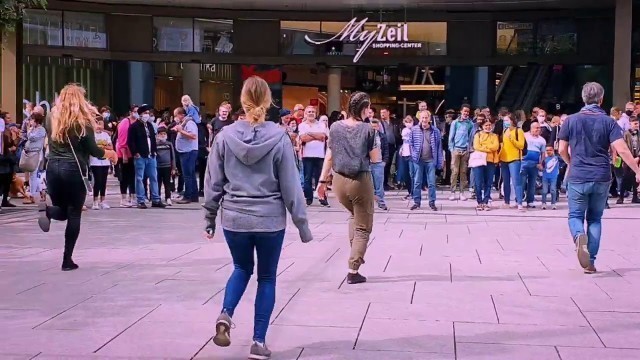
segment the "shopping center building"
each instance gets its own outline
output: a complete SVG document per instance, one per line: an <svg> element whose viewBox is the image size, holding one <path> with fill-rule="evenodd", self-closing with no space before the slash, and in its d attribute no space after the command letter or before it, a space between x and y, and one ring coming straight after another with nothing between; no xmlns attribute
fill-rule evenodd
<svg viewBox="0 0 640 360"><path fill-rule="evenodd" d="M188 94L208 113L214 113L219 103L226 100L237 106L242 80L255 73L263 76L271 85L277 105L291 108L297 103L318 105L323 113L340 109L351 91L361 90L371 93L376 105L389 106L400 115L415 113L415 100L426 99L433 109L442 102L441 111L468 102L475 106L504 106L527 109L540 104L550 107L574 108L580 104L580 85L587 81L600 81L607 91L606 105L622 106L630 99L640 100L640 92L635 86L640 76L640 29L636 0L382 0L378 1L312 0L104 0L80 1L50 0L46 10L30 9L15 34L5 35L2 40L2 110L20 113L23 102L41 103L48 108L63 85L72 81L83 84L95 105L110 105L121 115L131 103L149 103L159 109L178 106L181 94Z"/></svg>

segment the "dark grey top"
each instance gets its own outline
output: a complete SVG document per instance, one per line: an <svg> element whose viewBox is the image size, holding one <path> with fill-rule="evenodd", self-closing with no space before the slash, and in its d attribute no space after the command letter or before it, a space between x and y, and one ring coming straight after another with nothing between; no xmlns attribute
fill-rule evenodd
<svg viewBox="0 0 640 360"><path fill-rule="evenodd" d="M427 129L422 129L423 140L423 144L421 152L420 160L423 161L431 161L433 160L433 156L431 144L431 132L432 132L431 128Z"/></svg>
<svg viewBox="0 0 640 360"><path fill-rule="evenodd" d="M353 126L349 126L344 121L340 121L333 124L330 129L328 145L332 152L334 172L350 177L354 177L363 172L369 172L369 163L370 165L369 152L373 149L374 135L373 130L369 124L361 122Z"/></svg>

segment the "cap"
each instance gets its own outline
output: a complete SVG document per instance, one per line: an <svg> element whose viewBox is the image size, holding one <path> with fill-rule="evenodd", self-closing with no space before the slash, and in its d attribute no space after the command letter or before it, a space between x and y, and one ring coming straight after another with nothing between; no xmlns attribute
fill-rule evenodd
<svg viewBox="0 0 640 360"><path fill-rule="evenodd" d="M291 111L287 109L283 108L281 108L279 112L279 115L281 118L286 116L291 115Z"/></svg>
<svg viewBox="0 0 640 360"><path fill-rule="evenodd" d="M139 106L137 111L139 115L147 111L153 110L153 109L150 105L146 104L143 104Z"/></svg>

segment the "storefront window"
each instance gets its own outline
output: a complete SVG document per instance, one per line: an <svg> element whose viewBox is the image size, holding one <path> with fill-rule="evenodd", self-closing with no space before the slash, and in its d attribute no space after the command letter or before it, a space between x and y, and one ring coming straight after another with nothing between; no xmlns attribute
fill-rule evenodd
<svg viewBox="0 0 640 360"><path fill-rule="evenodd" d="M543 21L538 24L537 38L538 46L537 54L575 54L577 51L577 31L575 22L570 20L556 20L554 21Z"/></svg>
<svg viewBox="0 0 640 360"><path fill-rule="evenodd" d="M64 12L64 45L67 47L77 47L90 48L107 49L107 38L104 14L69 12Z"/></svg>
<svg viewBox="0 0 640 360"><path fill-rule="evenodd" d="M233 43L232 39L233 27L233 20L195 19L194 26L195 24L195 44L194 48L196 52L229 54L233 53Z"/></svg>
<svg viewBox="0 0 640 360"><path fill-rule="evenodd" d="M323 53L318 46L313 46L305 41L305 35L314 36L321 34L321 22L289 21L281 21L281 53L284 55L319 55Z"/></svg>
<svg viewBox="0 0 640 360"><path fill-rule="evenodd" d="M175 18L153 17L154 31L154 40L153 38L154 51L165 52L194 52L194 34L193 19L189 18Z"/></svg>
<svg viewBox="0 0 640 360"><path fill-rule="evenodd" d="M23 43L32 45L61 46L63 45L62 29L62 12L55 11L34 10L28 9L23 20Z"/></svg>
<svg viewBox="0 0 640 360"><path fill-rule="evenodd" d="M520 55L533 55L534 53L535 38L534 33L534 23L530 22L497 22L497 54Z"/></svg>

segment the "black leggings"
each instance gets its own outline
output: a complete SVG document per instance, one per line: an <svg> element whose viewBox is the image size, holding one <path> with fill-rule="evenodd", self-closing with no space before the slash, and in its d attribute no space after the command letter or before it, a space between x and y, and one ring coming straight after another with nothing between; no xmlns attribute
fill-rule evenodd
<svg viewBox="0 0 640 360"><path fill-rule="evenodd" d="M129 191L129 195L135 195L135 169L133 159L129 159L127 163L124 163L122 159L118 160L120 167L120 176L119 180L120 184L120 193L123 195L127 195L127 190Z"/></svg>
<svg viewBox="0 0 640 360"><path fill-rule="evenodd" d="M204 184L207 165L207 158L200 158L202 159L198 159L197 166L197 170L199 178L199 191L203 192L204 190Z"/></svg>
<svg viewBox="0 0 640 360"><path fill-rule="evenodd" d="M8 202L8 197L13 177L13 173L2 173L4 174L0 174L0 196L2 199L2 203L4 203Z"/></svg>
<svg viewBox="0 0 640 360"><path fill-rule="evenodd" d="M164 187L165 195L165 200L171 199L171 192L172 188L171 179L171 167L158 167L157 171L158 193L161 194L162 187Z"/></svg>
<svg viewBox="0 0 640 360"><path fill-rule="evenodd" d="M47 216L51 219L61 221L67 221L65 232L64 260L70 260L80 232L81 217L86 195L86 189L81 175L75 160L50 159L48 165L46 173L47 185L47 189L53 205L46 208Z"/></svg>
<svg viewBox="0 0 640 360"><path fill-rule="evenodd" d="M94 178L93 191L93 197L96 198L99 196L103 198L105 197L109 167L110 166L91 166L92 173Z"/></svg>

